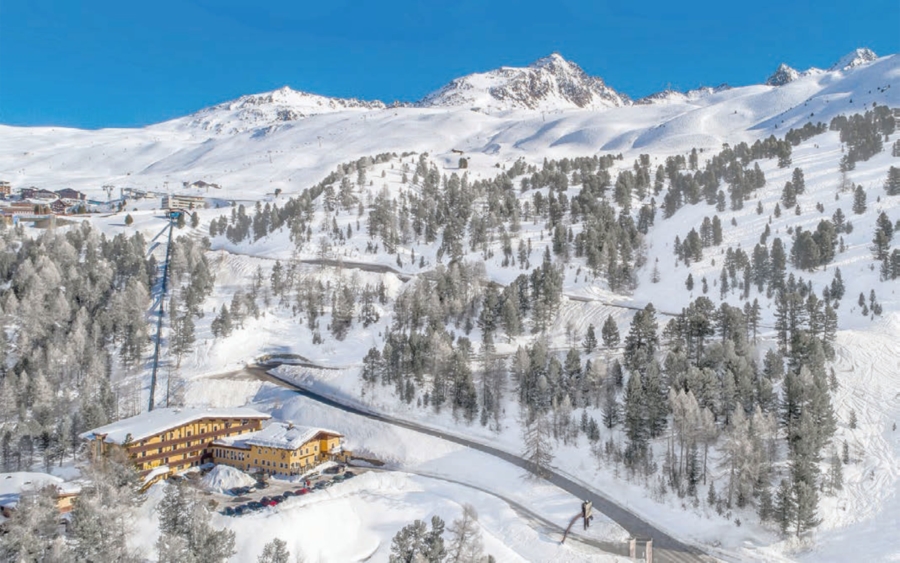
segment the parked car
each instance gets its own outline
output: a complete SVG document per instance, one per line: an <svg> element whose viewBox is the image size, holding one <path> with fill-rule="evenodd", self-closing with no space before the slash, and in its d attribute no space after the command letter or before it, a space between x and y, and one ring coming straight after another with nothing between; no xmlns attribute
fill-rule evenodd
<svg viewBox="0 0 900 563"><path fill-rule="evenodd" d="M235 515L235 511L233 507L226 507L224 510L224 515L229 516L233 516Z"/></svg>
<svg viewBox="0 0 900 563"><path fill-rule="evenodd" d="M281 495L285 498L295 496L295 493L292 491L291 490L287 490Z"/></svg>
<svg viewBox="0 0 900 563"><path fill-rule="evenodd" d="M298 489L294 492L296 496L304 495L310 492L308 488L304 487L299 489Z"/></svg>
<svg viewBox="0 0 900 563"><path fill-rule="evenodd" d="M248 509L248 508L242 505L234 508L234 515L236 516L240 516L244 514Z"/></svg>
<svg viewBox="0 0 900 563"><path fill-rule="evenodd" d="M324 482L323 483L323 488L327 488L332 486L334 483L334 481L326 481Z"/></svg>
<svg viewBox="0 0 900 563"><path fill-rule="evenodd" d="M349 479L354 477L357 475L352 471L346 471L343 475L345 479Z"/></svg>
<svg viewBox="0 0 900 563"><path fill-rule="evenodd" d="M341 482L345 480L345 477L346 476L338 474L340 475L336 475L332 478L332 482Z"/></svg>
<svg viewBox="0 0 900 563"><path fill-rule="evenodd" d="M253 501L249 503L248 503L247 507L251 510L258 510L264 507L263 502Z"/></svg>

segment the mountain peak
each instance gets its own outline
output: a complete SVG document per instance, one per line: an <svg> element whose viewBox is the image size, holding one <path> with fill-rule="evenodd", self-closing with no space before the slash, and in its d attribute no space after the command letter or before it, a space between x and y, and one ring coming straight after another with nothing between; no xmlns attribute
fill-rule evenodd
<svg viewBox="0 0 900 563"><path fill-rule="evenodd" d="M843 57L828 70L832 71L841 70L846 70L874 61L878 58L875 52L867 48L857 48Z"/></svg>
<svg viewBox="0 0 900 563"><path fill-rule="evenodd" d="M524 67L503 67L483 73L477 73L455 79L442 88L426 96L418 105L424 107L470 106L474 108L495 110L528 109L534 110L583 109L621 106L630 104L630 100L606 85L601 78L589 76L576 64L567 60L558 53L553 53Z"/></svg>
<svg viewBox="0 0 900 563"><path fill-rule="evenodd" d="M542 68L557 65L563 65L578 66L565 59L562 55L557 52L554 52L549 55L536 60L527 67L532 68Z"/></svg>
<svg viewBox="0 0 900 563"><path fill-rule="evenodd" d="M765 84L769 86L782 86L794 81L800 76L800 72L784 63L781 63L775 72L766 80Z"/></svg>
<svg viewBox="0 0 900 563"><path fill-rule="evenodd" d="M337 98L322 96L292 89L287 85L276 90L248 95L201 110L188 118L190 126L217 133L232 134L262 127L270 127L299 120L314 115L352 109L383 109L386 105L379 101L366 101L353 98Z"/></svg>

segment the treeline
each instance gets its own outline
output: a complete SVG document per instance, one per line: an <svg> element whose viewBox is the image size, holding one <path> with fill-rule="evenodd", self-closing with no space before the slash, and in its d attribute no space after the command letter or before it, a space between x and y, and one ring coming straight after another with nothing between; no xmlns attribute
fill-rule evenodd
<svg viewBox="0 0 900 563"><path fill-rule="evenodd" d="M857 162L866 161L883 150L883 142L896 130L896 122L891 109L886 106L877 106L863 114L855 114L848 116L840 115L833 118L828 128L833 131L839 131L841 142L846 145L845 153L841 160L840 166L842 171L854 170Z"/></svg>

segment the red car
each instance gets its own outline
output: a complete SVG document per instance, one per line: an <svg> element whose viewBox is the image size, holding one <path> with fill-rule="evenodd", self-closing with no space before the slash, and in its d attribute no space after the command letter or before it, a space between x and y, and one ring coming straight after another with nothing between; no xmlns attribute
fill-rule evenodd
<svg viewBox="0 0 900 563"><path fill-rule="evenodd" d="M308 493L309 491L308 489L304 487L295 491L294 492L295 495L304 495Z"/></svg>

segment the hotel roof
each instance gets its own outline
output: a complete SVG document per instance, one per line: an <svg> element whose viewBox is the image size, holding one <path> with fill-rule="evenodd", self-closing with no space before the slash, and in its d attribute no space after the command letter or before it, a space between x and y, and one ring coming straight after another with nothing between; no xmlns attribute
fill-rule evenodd
<svg viewBox="0 0 900 563"><path fill-rule="evenodd" d="M221 438L215 441L213 445L221 445L249 449L249 446L254 445L261 447L266 447L295 450L316 437L320 433L343 436L338 432L322 428L302 426L297 426L289 423L279 422L274 422L259 431L232 437Z"/></svg>
<svg viewBox="0 0 900 563"><path fill-rule="evenodd" d="M107 443L125 444L126 438L130 438L130 442L138 441L164 432L170 429L207 418L268 419L272 416L247 407L221 408L161 408L103 426L81 434L80 438L90 440L101 438Z"/></svg>

